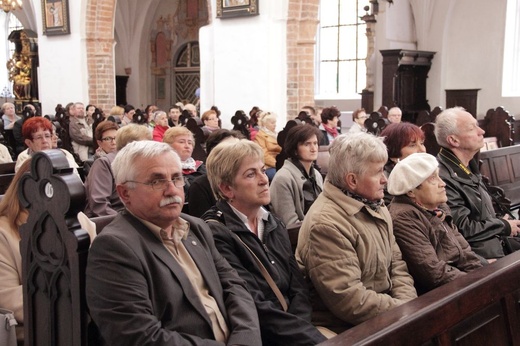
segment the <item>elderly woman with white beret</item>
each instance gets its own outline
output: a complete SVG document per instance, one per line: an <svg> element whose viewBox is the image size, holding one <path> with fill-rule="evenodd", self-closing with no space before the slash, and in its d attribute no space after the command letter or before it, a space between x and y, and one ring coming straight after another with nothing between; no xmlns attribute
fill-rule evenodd
<svg viewBox="0 0 520 346"><path fill-rule="evenodd" d="M389 206L389 210L392 217L395 237L412 276L419 295L464 275L468 272L481 267L484 260L477 256L455 226L446 203L447 199L445 188L445 184L439 176L438 162L434 156L426 153L414 153L397 163L388 179L388 192L395 196Z"/></svg>

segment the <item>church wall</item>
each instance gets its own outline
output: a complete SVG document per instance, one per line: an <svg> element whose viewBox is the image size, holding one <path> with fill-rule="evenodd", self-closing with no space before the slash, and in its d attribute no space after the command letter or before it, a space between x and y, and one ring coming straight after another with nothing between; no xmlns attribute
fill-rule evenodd
<svg viewBox="0 0 520 346"><path fill-rule="evenodd" d="M85 21L83 16L75 15L79 13L85 13L85 0L69 1L71 35L47 36L42 34L41 1L34 1L35 16L38 24L37 32L38 36L39 52L39 96L42 101L42 114L55 114L54 108L60 102L64 107L67 103L79 101L87 103L89 101L86 54L86 48L84 34Z"/></svg>
<svg viewBox="0 0 520 346"><path fill-rule="evenodd" d="M287 0L282 1L261 1L259 9L260 15L251 17L220 19L215 18L216 7L215 2L211 1L212 11L209 25L202 28L199 32L199 38L201 50L201 110L207 110L214 104L222 111L222 127L231 128L230 118L239 108L248 113L253 106L258 106L264 110L275 112L278 116L278 127L282 128L285 123L287 108L286 82L287 76L286 30Z"/></svg>
<svg viewBox="0 0 520 346"><path fill-rule="evenodd" d="M446 81L444 89L470 89L479 88L477 110L478 118L483 118L487 110L501 105L514 114L520 114L520 97L501 97L504 42L504 31L506 7L506 0L489 1L485 0L457 0L455 5L445 47L446 51Z"/></svg>
<svg viewBox="0 0 520 346"><path fill-rule="evenodd" d="M502 105L514 114L520 114L520 98L511 97L507 98L501 96L503 52L506 0L489 1L483 0L411 0L407 1L394 1L393 5L382 2L377 20L376 51L383 49L416 49L436 52L427 82L428 101L431 107L440 106L445 108L446 104L445 89L469 89L480 88L478 96L478 118L483 117L488 109ZM380 107L381 93L382 59L378 52L375 63L376 77L374 100L375 108ZM416 8L412 10L414 1Z"/></svg>

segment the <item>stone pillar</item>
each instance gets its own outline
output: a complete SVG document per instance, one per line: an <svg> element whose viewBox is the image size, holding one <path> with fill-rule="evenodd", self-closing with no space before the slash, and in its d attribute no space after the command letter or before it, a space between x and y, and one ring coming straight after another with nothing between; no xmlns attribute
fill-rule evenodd
<svg viewBox="0 0 520 346"><path fill-rule="evenodd" d="M369 7L365 5L366 14L361 19L366 22L367 51L367 55L365 60L366 68L366 86L362 92L362 106L366 111L368 115L374 110L374 77L375 45L375 28L376 20L375 16L378 6L377 1L372 2L372 12L368 14Z"/></svg>

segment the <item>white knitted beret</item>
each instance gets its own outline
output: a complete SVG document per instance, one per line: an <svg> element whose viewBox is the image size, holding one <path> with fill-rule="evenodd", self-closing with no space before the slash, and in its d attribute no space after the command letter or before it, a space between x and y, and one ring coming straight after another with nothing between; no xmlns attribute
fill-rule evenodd
<svg viewBox="0 0 520 346"><path fill-rule="evenodd" d="M438 166L438 160L433 156L426 153L414 153L404 159L399 161L395 166L388 178L387 189L390 194L396 196L405 194L421 184L434 173Z"/></svg>

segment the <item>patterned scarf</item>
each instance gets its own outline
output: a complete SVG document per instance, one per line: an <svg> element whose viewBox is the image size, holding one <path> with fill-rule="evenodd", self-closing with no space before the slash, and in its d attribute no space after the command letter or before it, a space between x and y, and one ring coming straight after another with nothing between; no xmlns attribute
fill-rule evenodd
<svg viewBox="0 0 520 346"><path fill-rule="evenodd" d="M349 197L350 197L362 203L369 208L376 212L379 212L380 208L385 205L383 199L376 201L370 201L367 199L351 192L346 189L342 189L342 192Z"/></svg>

